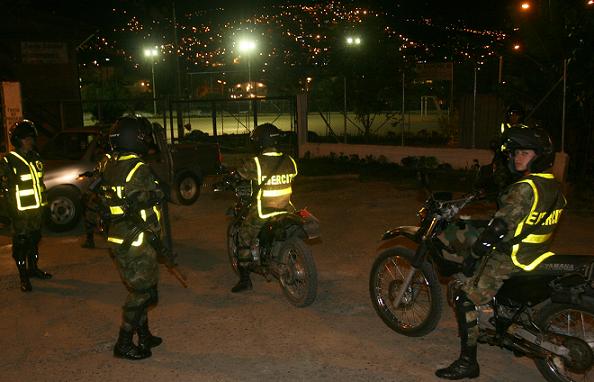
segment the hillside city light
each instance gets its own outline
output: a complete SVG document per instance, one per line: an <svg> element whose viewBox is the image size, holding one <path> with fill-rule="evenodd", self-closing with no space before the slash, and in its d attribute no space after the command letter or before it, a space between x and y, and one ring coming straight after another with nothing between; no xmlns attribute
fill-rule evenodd
<svg viewBox="0 0 594 382"><path fill-rule="evenodd" d="M145 57L149 58L151 62L152 86L151 85L153 100L153 112L155 116L157 114L156 97L156 87L155 80L154 63L155 59L158 55L158 50L155 48L146 48L145 50L144 48L144 53Z"/></svg>

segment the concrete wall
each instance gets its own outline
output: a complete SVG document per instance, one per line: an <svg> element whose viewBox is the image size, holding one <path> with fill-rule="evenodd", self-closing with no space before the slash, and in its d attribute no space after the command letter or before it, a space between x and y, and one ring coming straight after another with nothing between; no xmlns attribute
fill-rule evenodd
<svg viewBox="0 0 594 382"><path fill-rule="evenodd" d="M343 154L348 156L355 154L362 158L369 156L376 158L383 155L389 162L400 163L403 158L411 156L430 156L434 157L441 163L449 163L452 167L460 169L469 168L473 165L475 160L481 165L490 164L492 157L492 151L483 149L439 148L396 146L364 145L355 145L335 143L311 143L308 142L299 144L299 156L303 157L308 151L310 156L315 157L321 157L328 156L332 153L338 155ZM554 166L552 172L559 181L564 182L565 180L569 158L566 153L557 153Z"/></svg>

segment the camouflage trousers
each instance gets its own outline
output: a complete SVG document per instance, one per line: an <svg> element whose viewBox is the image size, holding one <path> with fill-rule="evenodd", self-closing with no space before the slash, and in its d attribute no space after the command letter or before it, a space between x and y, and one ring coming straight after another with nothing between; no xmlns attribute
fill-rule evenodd
<svg viewBox="0 0 594 382"><path fill-rule="evenodd" d="M10 215L11 217L12 241L12 256L17 264L17 268L23 266L27 260L30 266L37 264L39 253L38 246L41 239L42 227L43 208L17 212L12 211Z"/></svg>
<svg viewBox="0 0 594 382"><path fill-rule="evenodd" d="M10 212L11 224L12 231L13 235L25 235L35 231L41 231L42 225L44 208L40 208L17 212L13 211Z"/></svg>
<svg viewBox="0 0 594 382"><path fill-rule="evenodd" d="M514 265L509 254L496 252L489 254L489 258L481 275L476 275L470 278L461 277L461 283L460 290L467 296L463 313L466 319L466 325L468 329L468 344L472 345L476 344L479 336L478 317L478 313L476 306L483 305L489 303L499 290L505 280L509 278L511 273L518 270ZM475 228L468 224L461 228L452 222L444 231L442 241L456 250L457 253L464 254L470 254L470 248L479 236L481 230ZM480 276L477 281L476 276Z"/></svg>
<svg viewBox="0 0 594 382"><path fill-rule="evenodd" d="M472 345L476 344L479 337L478 314L477 306L487 304L491 301L503 284L505 280L509 278L512 273L518 270L513 263L509 254L497 252L492 252L489 258L482 273L464 281L461 289L465 294L468 299L467 305L474 304L465 309L465 316L468 329L468 344Z"/></svg>
<svg viewBox="0 0 594 382"><path fill-rule="evenodd" d="M101 216L101 210L100 201L97 195L92 192L88 191L82 195L83 217L83 221L86 235L93 235L95 231L98 227L98 222Z"/></svg>
<svg viewBox="0 0 594 382"><path fill-rule="evenodd" d="M123 320L122 327L128 331L138 326L146 320L149 307L158 303L158 293L157 286L159 277L158 272L157 254L153 247L144 241L139 247L131 246L129 250L125 252L119 251L119 246L115 245L110 249L121 277L129 293L123 306Z"/></svg>
<svg viewBox="0 0 594 382"><path fill-rule="evenodd" d="M251 254L249 250L252 243L257 237L265 221L266 220L260 218L256 208L251 208L247 214L239 230L238 256L240 261L251 261Z"/></svg>

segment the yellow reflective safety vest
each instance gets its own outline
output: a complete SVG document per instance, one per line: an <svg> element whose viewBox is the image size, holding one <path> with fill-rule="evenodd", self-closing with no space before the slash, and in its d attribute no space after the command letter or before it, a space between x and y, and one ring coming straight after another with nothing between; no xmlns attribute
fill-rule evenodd
<svg viewBox="0 0 594 382"><path fill-rule="evenodd" d="M533 198L530 213L517 225L514 233L514 237L518 237L527 231L531 232L517 244L513 245L511 252L512 261L517 266L526 271L530 271L536 268L543 260L554 255L554 253L549 251L550 245L552 241L553 234L556 228L563 210L566 204L566 201L560 190L560 186L552 174L546 173L540 173L536 174L531 174L516 183L526 183L532 188ZM555 204L552 211L545 221L542 220L550 209L554 202ZM537 229L532 228L536 225L538 225Z"/></svg>
<svg viewBox="0 0 594 382"><path fill-rule="evenodd" d="M135 192L141 192L146 190L135 190L130 187L130 181L141 166L149 166L140 159L136 154L125 154L121 155L115 155L106 163L103 174L103 184L100 188L109 208L111 222L107 240L112 243L119 244L123 244L127 236L135 227L135 219L130 218L126 218L125 200L130 193ZM144 221L149 223L154 227L154 231L160 230L160 209L155 205L154 207L134 212L140 214L140 218ZM140 246L144 239L144 233L140 232L134 239L131 244L133 246ZM156 185L156 179L146 179L147 182L152 182Z"/></svg>
<svg viewBox="0 0 594 382"><path fill-rule="evenodd" d="M26 155L15 151L12 151L3 158L7 166L7 170L10 171L9 178L10 180L8 193L15 206L18 211L23 211L37 209L47 204L46 189L43 181L44 171L44 167L39 154L35 152L31 152Z"/></svg>
<svg viewBox="0 0 594 382"><path fill-rule="evenodd" d="M264 219L287 212L286 209L290 203L290 199L292 192L292 181L298 172L296 163L292 157L276 151L265 152L253 158L255 162L257 173L256 181L260 188L257 195L257 208L259 217Z"/></svg>

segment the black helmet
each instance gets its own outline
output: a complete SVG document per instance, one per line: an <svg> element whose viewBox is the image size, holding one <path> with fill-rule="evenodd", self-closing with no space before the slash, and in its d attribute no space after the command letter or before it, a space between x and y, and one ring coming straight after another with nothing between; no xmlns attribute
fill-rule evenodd
<svg viewBox="0 0 594 382"><path fill-rule="evenodd" d="M148 150L148 140L150 136L150 123L145 117L126 116L118 119L113 125L110 130L109 137L110 143L114 151L129 151L140 154L145 154Z"/></svg>
<svg viewBox="0 0 594 382"><path fill-rule="evenodd" d="M517 115L518 119L517 123L523 123L523 122L525 115L525 111L523 107L520 104L516 103L512 103L508 108L506 112L506 120L509 122L511 119L512 115Z"/></svg>
<svg viewBox="0 0 594 382"><path fill-rule="evenodd" d="M24 119L24 120L17 122L13 126L10 131L10 141L13 146L17 148L21 148L21 140L28 137L37 138L37 130L33 122L29 120Z"/></svg>
<svg viewBox="0 0 594 382"><path fill-rule="evenodd" d="M513 156L513 151L519 149L533 149L537 156L530 162L528 167L531 172L541 172L553 166L555 155L552 142L549 135L545 130L538 128L533 128L511 127L506 133L504 143L505 147ZM511 170L516 173L513 161L509 161L509 165Z"/></svg>
<svg viewBox="0 0 594 382"><path fill-rule="evenodd" d="M251 134L250 139L255 146L260 150L269 147L275 147L278 143L278 139L283 132L274 125L270 123L265 123L258 126L253 130Z"/></svg>

